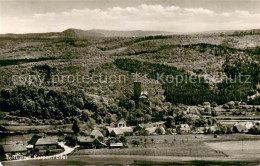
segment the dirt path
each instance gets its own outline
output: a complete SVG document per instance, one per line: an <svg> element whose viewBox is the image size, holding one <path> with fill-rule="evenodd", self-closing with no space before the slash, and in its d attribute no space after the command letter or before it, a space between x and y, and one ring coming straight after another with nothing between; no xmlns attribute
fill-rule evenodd
<svg viewBox="0 0 260 166"><path fill-rule="evenodd" d="M72 152L73 152L75 148L78 148L76 147L73 148L66 146L64 142L59 142L61 143L57 143L63 148L64 148L64 152L63 152L57 155L67 155ZM55 156L55 155L54 154L54 156Z"/></svg>

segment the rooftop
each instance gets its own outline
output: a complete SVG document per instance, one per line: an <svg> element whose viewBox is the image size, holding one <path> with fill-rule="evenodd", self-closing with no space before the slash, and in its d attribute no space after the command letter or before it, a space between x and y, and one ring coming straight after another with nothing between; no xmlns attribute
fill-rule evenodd
<svg viewBox="0 0 260 166"><path fill-rule="evenodd" d="M3 145L3 149L5 153L12 152L22 152L27 151L27 149L25 145L23 145L17 144L19 145Z"/></svg>
<svg viewBox="0 0 260 166"><path fill-rule="evenodd" d="M121 118L121 119L116 122L126 122L124 118Z"/></svg>
<svg viewBox="0 0 260 166"><path fill-rule="evenodd" d="M99 130L96 129L92 131L90 135L93 136L95 136L95 138L101 137L105 137L103 135Z"/></svg>
<svg viewBox="0 0 260 166"><path fill-rule="evenodd" d="M22 144L26 144L27 142L25 137L21 135L17 135L17 136L8 137L5 139L3 139L3 144L7 145Z"/></svg>
<svg viewBox="0 0 260 166"><path fill-rule="evenodd" d="M123 143L110 143L110 147L122 147L123 145Z"/></svg>
<svg viewBox="0 0 260 166"><path fill-rule="evenodd" d="M78 136L77 139L79 142L84 143L92 143L95 139L96 138L92 138L89 136Z"/></svg>
<svg viewBox="0 0 260 166"><path fill-rule="evenodd" d="M114 131L116 135L123 135L125 133L132 133L133 132L133 128L131 127L125 127L115 128L107 127L107 128L110 134L113 130Z"/></svg>
<svg viewBox="0 0 260 166"><path fill-rule="evenodd" d="M59 143L58 142L58 138L55 136L51 136L53 137L47 137L38 139L35 145L51 145Z"/></svg>

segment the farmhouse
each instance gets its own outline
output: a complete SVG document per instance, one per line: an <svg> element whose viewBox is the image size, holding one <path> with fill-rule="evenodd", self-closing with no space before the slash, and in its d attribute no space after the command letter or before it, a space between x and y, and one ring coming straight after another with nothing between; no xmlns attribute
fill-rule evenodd
<svg viewBox="0 0 260 166"><path fill-rule="evenodd" d="M21 144L25 144L26 146L27 142L27 141L25 137L21 135L18 135L14 137L7 137L7 138L3 140L3 143L6 145L12 145Z"/></svg>
<svg viewBox="0 0 260 166"><path fill-rule="evenodd" d="M77 138L78 144L79 144L81 148L85 148L89 149L92 148L94 140L96 139L94 138L89 137L91 136L78 136Z"/></svg>
<svg viewBox="0 0 260 166"><path fill-rule="evenodd" d="M3 145L3 151L7 159L8 160L12 160L23 159L26 154L27 154L27 150L26 145L18 144L16 145Z"/></svg>
<svg viewBox="0 0 260 166"><path fill-rule="evenodd" d="M80 146L80 148L85 149L90 149L95 148L97 149L102 148L107 146L107 145L101 142L98 139L94 138L90 137L92 136L78 136L77 139L77 141Z"/></svg>
<svg viewBox="0 0 260 166"><path fill-rule="evenodd" d="M34 146L34 148L39 149L39 151L43 152L47 150L51 150L58 149L59 147L58 142L58 138L55 136L51 136L53 137L47 136L49 137L44 137L37 140Z"/></svg>
<svg viewBox="0 0 260 166"><path fill-rule="evenodd" d="M109 133L111 134L113 131L116 135L120 135L131 134L133 133L133 128L131 127L126 127L116 128L106 127Z"/></svg>

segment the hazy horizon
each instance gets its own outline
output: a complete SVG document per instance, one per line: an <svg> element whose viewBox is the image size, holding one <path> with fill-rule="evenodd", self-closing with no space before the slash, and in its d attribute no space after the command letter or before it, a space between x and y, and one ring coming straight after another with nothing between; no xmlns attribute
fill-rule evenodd
<svg viewBox="0 0 260 166"><path fill-rule="evenodd" d="M105 31L120 31L124 32L139 31L149 32L149 31L153 32L151 31L157 32L155 31L162 32L166 32L174 34L190 34L199 33L216 32L221 32L236 31L240 31L253 30L255 29L246 29L240 30L242 29L238 30L237 29L229 30L220 30L222 29L216 30L204 31L188 32L174 32L159 30L144 30L140 29L132 30L121 30L105 29L94 29L96 28L88 29L83 29L73 28L74 27L66 29L65 29L61 31L54 31L38 32L32 32L34 33L57 33L65 31L69 29L74 29L86 31L93 31L97 30L98 32L98 30ZM16 34L30 34L31 32L27 32L29 33L5 33L1 34L0 32L1 35Z"/></svg>
<svg viewBox="0 0 260 166"><path fill-rule="evenodd" d="M13 33L19 34L28 33L60 32L70 28L86 30L98 29L128 31L136 30L151 31L164 31L176 33L189 33L209 31L247 30L254 29L260 29L260 0L180 0L101 0L74 0L56 0L52 1L36 0L14 0L10 1L4 0L0 0L0 34Z"/></svg>

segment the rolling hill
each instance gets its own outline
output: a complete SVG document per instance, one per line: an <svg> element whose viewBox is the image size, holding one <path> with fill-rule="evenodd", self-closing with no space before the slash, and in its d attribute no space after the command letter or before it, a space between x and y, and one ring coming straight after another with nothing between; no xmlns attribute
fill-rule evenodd
<svg viewBox="0 0 260 166"><path fill-rule="evenodd" d="M10 34L12 33L5 34L1 34L0 37L22 38L78 38L97 37L139 37L157 35L170 35L174 33L162 31L143 31L139 30L131 31L123 31L105 30L95 29L91 30L87 30L75 29L71 28L61 32L57 32L37 33L17 34Z"/></svg>

